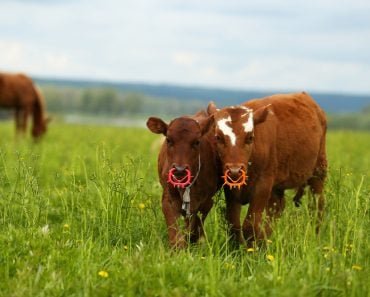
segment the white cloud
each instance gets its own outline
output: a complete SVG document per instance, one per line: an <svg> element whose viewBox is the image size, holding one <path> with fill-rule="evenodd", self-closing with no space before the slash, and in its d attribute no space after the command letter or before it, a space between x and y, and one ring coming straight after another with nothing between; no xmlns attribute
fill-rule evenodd
<svg viewBox="0 0 370 297"><path fill-rule="evenodd" d="M172 54L172 59L175 64L182 66L192 66L196 63L200 56L195 53L191 52L184 52L180 51L182 52L176 52Z"/></svg>
<svg viewBox="0 0 370 297"><path fill-rule="evenodd" d="M190 1L174 0L113 0L35 1L0 1L0 66L1 70L26 71L36 75L46 75L67 77L176 83L229 87L261 89L304 89L370 93L370 86L367 82L370 70L370 20L367 15L370 8L370 2L366 0L315 0L303 3L290 0L235 1L219 0Z"/></svg>
<svg viewBox="0 0 370 297"><path fill-rule="evenodd" d="M322 61L311 59L283 57L259 58L252 61L232 75L235 84L230 87L240 87L261 89L266 88L278 90L314 90L330 92L331 91L340 92L340 91L360 93L367 88L368 83L365 78L370 77L370 68L369 66L348 62L340 62Z"/></svg>
<svg viewBox="0 0 370 297"><path fill-rule="evenodd" d="M23 60L24 54L24 48L20 42L12 41L8 42L0 40L0 65L4 68L11 68L18 65Z"/></svg>
<svg viewBox="0 0 370 297"><path fill-rule="evenodd" d="M65 53L42 51L40 52L37 46L28 45L17 41L0 41L0 52L2 53L0 56L0 63L2 70L7 70L15 72L28 72L31 74L39 74L41 69L43 70L42 74L49 75L59 75L63 76L66 72L70 72L72 69L69 57Z"/></svg>
<svg viewBox="0 0 370 297"><path fill-rule="evenodd" d="M202 75L211 79L220 75L220 73L218 69L216 67L208 66L209 67L205 67L199 70Z"/></svg>
<svg viewBox="0 0 370 297"><path fill-rule="evenodd" d="M59 74L63 74L66 70L70 70L70 62L68 56L64 54L60 54L58 53L56 54L47 54L46 57L47 66L50 70Z"/></svg>

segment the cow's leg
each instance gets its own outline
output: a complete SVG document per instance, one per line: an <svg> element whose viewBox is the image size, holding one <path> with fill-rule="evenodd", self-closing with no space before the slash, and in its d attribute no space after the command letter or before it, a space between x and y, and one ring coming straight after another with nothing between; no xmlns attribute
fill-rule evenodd
<svg viewBox="0 0 370 297"><path fill-rule="evenodd" d="M271 196L268 203L267 213L269 217L280 217L285 207L284 190L282 189L273 189L271 193Z"/></svg>
<svg viewBox="0 0 370 297"><path fill-rule="evenodd" d="M28 118L30 114L30 111L28 107L26 107L22 109L20 113L20 130L24 135L27 129L28 122Z"/></svg>
<svg viewBox="0 0 370 297"><path fill-rule="evenodd" d="M256 183L252 191L251 196L250 205L245 219L243 225L243 231L244 239L247 240L248 245L251 245L254 241L262 239L270 235L272 230L271 229L270 219L267 212L266 217L267 221L263 223L263 215L264 211L268 206L269 200L271 196L273 180L272 178L265 178Z"/></svg>
<svg viewBox="0 0 370 297"><path fill-rule="evenodd" d="M189 238L191 243L195 243L200 237L201 236L200 234L201 230L200 230L202 223L201 224L201 219L198 214L194 213L191 217L186 219L186 228L188 232Z"/></svg>
<svg viewBox="0 0 370 297"><path fill-rule="evenodd" d="M323 194L324 187L324 183L326 178L327 170L327 163L325 154L322 154L319 158L313 176L308 180L308 184L314 197L314 200L317 211L317 219L316 232L318 233L323 219L323 215L325 202L324 192Z"/></svg>
<svg viewBox="0 0 370 297"><path fill-rule="evenodd" d="M186 247L186 240L185 235L181 232L179 227L178 220L181 216L181 201L178 199L171 199L170 196L164 193L162 196L162 210L166 221L169 240L170 246L173 248L182 248Z"/></svg>
<svg viewBox="0 0 370 297"><path fill-rule="evenodd" d="M196 242L203 237L204 237L204 222L207 216L213 205L213 201L214 200L210 199L205 202L199 207L199 216L196 214L192 215L191 218L187 220L187 227L190 233L190 242L194 243Z"/></svg>
<svg viewBox="0 0 370 297"><path fill-rule="evenodd" d="M304 194L304 192L305 184L297 188L297 191L293 199L295 206L298 207L301 205L301 199Z"/></svg>
<svg viewBox="0 0 370 297"><path fill-rule="evenodd" d="M244 240L242 234L242 230L240 220L241 207L241 203L235 199L234 195L232 191L233 190L225 189L226 207L226 219L230 226L230 231L232 239L244 244Z"/></svg>
<svg viewBox="0 0 370 297"><path fill-rule="evenodd" d="M21 135L22 133L22 123L23 119L21 109L18 107L16 107L15 112L15 125L16 133L17 137Z"/></svg>

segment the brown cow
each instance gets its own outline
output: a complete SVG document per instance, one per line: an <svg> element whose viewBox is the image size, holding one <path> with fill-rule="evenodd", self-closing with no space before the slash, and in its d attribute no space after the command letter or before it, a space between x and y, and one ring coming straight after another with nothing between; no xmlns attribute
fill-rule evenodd
<svg viewBox="0 0 370 297"><path fill-rule="evenodd" d="M32 114L33 118L32 136L35 138L42 136L46 132L48 120L45 114L45 103L40 91L35 86L30 78L23 74L10 74L0 73L0 107L7 108L15 108L15 115L16 129L17 133L24 133L27 128L28 117Z"/></svg>
<svg viewBox="0 0 370 297"><path fill-rule="evenodd" d="M182 214L185 218L186 228L190 236L190 242L195 242L204 235L203 224L205 219L213 204L212 198L221 185L219 177L220 167L217 159L216 148L213 133L208 132L213 124L213 117L207 117L205 111L192 117L180 117L173 120L168 124L158 118L150 117L147 122L147 126L153 133L165 135L166 139L161 148L158 159L158 172L161 185L163 190L162 199L162 210L164 214L167 226L170 245L174 248L184 248L187 244L186 235L180 231L178 220Z"/></svg>
<svg viewBox="0 0 370 297"><path fill-rule="evenodd" d="M321 220L324 205L323 186L327 169L327 164L325 148L326 120L325 114L309 95L303 92L295 94L282 94L248 101L237 107L228 107L218 110L212 101L208 107L208 113L214 115L218 145L218 149L224 173L226 204L226 217L230 224L232 233L239 241L243 242L242 229L244 237L250 245L254 240L263 238L271 233L270 219L275 216L279 216L284 208L284 189L298 189L294 200L297 204L303 194L304 186L309 185L312 192L318 195L318 213ZM241 229L240 220L241 205L249 203L248 212ZM265 211L267 222L263 225L263 215Z"/></svg>

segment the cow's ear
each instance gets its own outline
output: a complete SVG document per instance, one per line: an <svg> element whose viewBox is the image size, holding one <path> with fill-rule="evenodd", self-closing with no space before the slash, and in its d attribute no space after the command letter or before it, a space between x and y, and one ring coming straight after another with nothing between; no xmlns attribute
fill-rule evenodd
<svg viewBox="0 0 370 297"><path fill-rule="evenodd" d="M201 127L201 132L202 136L207 133L212 126L214 122L214 116L210 116L200 121L199 120L200 129Z"/></svg>
<svg viewBox="0 0 370 297"><path fill-rule="evenodd" d="M270 108L271 104L258 108L256 111L253 112L253 119L254 125L257 125L264 122L267 118L268 115L270 111Z"/></svg>
<svg viewBox="0 0 370 297"><path fill-rule="evenodd" d="M153 132L153 133L166 135L168 126L162 119L154 117L150 117L147 121L146 126L147 124L148 129Z"/></svg>
<svg viewBox="0 0 370 297"><path fill-rule="evenodd" d="M219 109L218 110L214 102L212 101L210 102L209 103L207 109L207 111L208 115L212 115L216 113Z"/></svg>

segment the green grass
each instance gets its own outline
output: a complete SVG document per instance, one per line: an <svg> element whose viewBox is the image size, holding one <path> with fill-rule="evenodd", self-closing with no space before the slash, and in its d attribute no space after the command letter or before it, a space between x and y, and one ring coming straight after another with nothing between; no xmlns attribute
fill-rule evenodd
<svg viewBox="0 0 370 297"><path fill-rule="evenodd" d="M296 209L288 196L286 209L281 219L276 222L271 241L257 251L249 252L243 247L229 246L223 212L224 204L222 194L215 197L215 205L206 221L206 242L175 253L168 248L166 229L160 205L161 189L158 182L156 168L158 137L143 129L134 129L53 124L44 140L36 146L29 138L15 142L11 123L1 123L0 131L0 296L370 296L370 245L369 238L370 222L369 197L370 133L330 132L328 136L328 152L330 167L326 188L326 213L320 236L315 235L315 226L308 207L310 197L304 196L302 207ZM107 278L98 274L102 271L108 272ZM267 259L268 254L274 257L273 262Z"/></svg>

